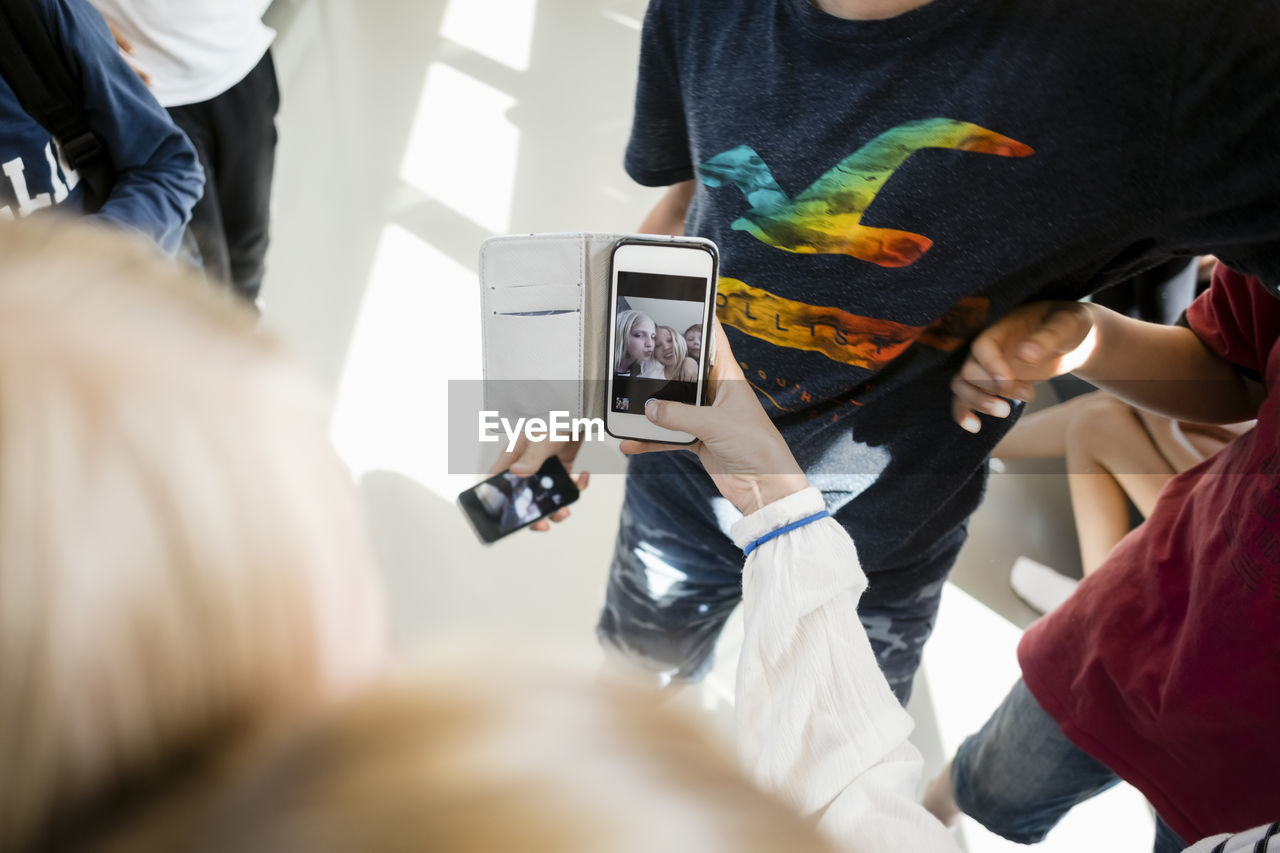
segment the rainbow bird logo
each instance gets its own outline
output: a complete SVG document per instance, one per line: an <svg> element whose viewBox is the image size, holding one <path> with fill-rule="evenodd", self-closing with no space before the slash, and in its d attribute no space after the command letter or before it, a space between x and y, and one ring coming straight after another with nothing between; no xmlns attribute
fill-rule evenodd
<svg viewBox="0 0 1280 853"><path fill-rule="evenodd" d="M945 118L933 118L904 123L877 136L817 179L794 199L789 198L774 178L766 162L750 147L744 144L708 159L699 167L701 181L712 189L730 183L738 187L752 207L730 225L732 229L745 231L767 245L789 252L817 254L845 254L885 267L902 267L912 264L932 246L932 239L914 232L861 225L862 216L895 171L915 152L927 148L942 148L1007 157L1027 157L1035 152L1030 146L971 123Z"/></svg>

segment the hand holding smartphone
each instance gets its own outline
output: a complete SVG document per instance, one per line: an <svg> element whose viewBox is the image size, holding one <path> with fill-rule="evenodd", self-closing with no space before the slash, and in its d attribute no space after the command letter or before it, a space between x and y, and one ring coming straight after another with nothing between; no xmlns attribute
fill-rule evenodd
<svg viewBox="0 0 1280 853"><path fill-rule="evenodd" d="M508 470L496 475L461 493L456 500L481 541L490 544L553 513L577 500L581 493L557 456L550 456L537 473L529 477L519 477Z"/></svg>
<svg viewBox="0 0 1280 853"><path fill-rule="evenodd" d="M644 417L644 407L649 399L673 400L694 405L705 404L708 358L702 342L710 340L710 324L714 314L718 261L714 246L705 242L660 241L626 237L616 244L611 258L611 307L608 351L610 370L606 386L605 429L613 437L678 444L692 444L696 439L690 434L657 426Z"/></svg>

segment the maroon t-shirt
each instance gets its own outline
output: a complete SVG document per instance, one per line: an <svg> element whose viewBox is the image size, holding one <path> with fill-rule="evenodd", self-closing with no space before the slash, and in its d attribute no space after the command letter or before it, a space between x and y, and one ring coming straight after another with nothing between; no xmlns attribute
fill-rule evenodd
<svg viewBox="0 0 1280 853"><path fill-rule="evenodd" d="M1064 605L1029 629L1019 646L1019 658L1028 688L1071 740L1142 791L1164 819L1188 843L1214 833L1242 830L1280 817L1280 533L1280 300L1266 292L1257 280L1220 267L1212 287L1189 308L1187 321L1205 345L1228 361L1262 377L1269 394L1259 411L1256 427L1207 460L1171 480L1149 518L1116 547L1101 570L1090 576Z"/></svg>

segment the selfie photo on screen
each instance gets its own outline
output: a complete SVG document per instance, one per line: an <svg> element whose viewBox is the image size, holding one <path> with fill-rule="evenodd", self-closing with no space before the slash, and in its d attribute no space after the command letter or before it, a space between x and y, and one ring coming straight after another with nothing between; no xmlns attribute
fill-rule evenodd
<svg viewBox="0 0 1280 853"><path fill-rule="evenodd" d="M700 362L705 282L696 278L674 275L623 272L619 274L613 361L614 375L613 412L642 412L645 401L652 398L695 403ZM697 342L695 354L690 354L690 338Z"/></svg>

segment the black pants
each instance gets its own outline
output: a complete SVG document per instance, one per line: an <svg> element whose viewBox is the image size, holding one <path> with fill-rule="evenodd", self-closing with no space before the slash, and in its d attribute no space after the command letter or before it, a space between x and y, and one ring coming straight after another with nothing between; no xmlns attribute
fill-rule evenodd
<svg viewBox="0 0 1280 853"><path fill-rule="evenodd" d="M237 293L252 302L258 296L264 273L264 259L268 244L270 192L273 176L277 133L274 120L279 106L279 92L273 60L269 50L255 68L233 87L209 101L169 109L170 116L192 141L206 175L205 194L194 208L190 228L202 256L204 268L211 279L229 284Z"/></svg>

